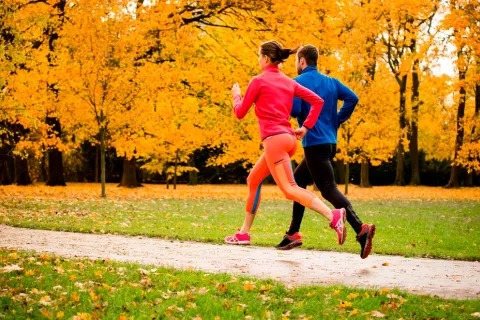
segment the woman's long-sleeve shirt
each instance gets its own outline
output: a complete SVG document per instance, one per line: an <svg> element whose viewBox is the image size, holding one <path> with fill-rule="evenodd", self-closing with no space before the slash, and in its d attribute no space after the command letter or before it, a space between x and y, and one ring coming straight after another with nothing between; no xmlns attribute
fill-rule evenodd
<svg viewBox="0 0 480 320"><path fill-rule="evenodd" d="M284 133L295 134L289 121L294 96L311 103L311 110L302 125L308 128L313 128L320 114L324 103L323 99L316 94L302 86L279 71L278 66L272 64L267 67L262 74L255 77L251 80L243 98L239 95L234 96L234 111L237 118L242 119L247 113L252 105L255 104L255 111L259 125L261 140L273 135Z"/></svg>

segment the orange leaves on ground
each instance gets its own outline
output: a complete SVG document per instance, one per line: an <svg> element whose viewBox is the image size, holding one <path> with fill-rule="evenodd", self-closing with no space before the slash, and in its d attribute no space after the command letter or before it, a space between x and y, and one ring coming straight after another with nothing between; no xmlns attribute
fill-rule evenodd
<svg viewBox="0 0 480 320"><path fill-rule="evenodd" d="M164 198L187 199L205 198L212 199L234 199L245 200L248 194L248 189L246 185L200 185L194 186L178 185L177 190L167 189L165 185L145 185L141 188L134 189L126 188L118 188L116 184L107 184L108 199L160 199ZM369 188L361 188L350 184L348 198L352 200L366 201L381 200L447 200L451 199L480 200L480 188L447 189L440 187L406 187L384 186ZM70 183L65 187L49 187L42 185L22 187L18 186L0 186L0 198L15 199L31 198L40 199L61 199L96 200L100 198L98 194L98 184L90 183ZM262 190L262 199L284 199L284 195L276 185L263 185ZM344 190L343 186L339 186L340 191ZM313 192L322 197L318 191ZM76 213L68 212L68 214L76 215ZM310 186L308 190L314 190Z"/></svg>
<svg viewBox="0 0 480 320"><path fill-rule="evenodd" d="M385 316L386 315L378 311L375 310L373 311L369 314L373 317L380 318L384 318Z"/></svg>
<svg viewBox="0 0 480 320"><path fill-rule="evenodd" d="M341 309L345 309L350 308L354 305L351 302L345 301L340 300L339 305Z"/></svg>
<svg viewBox="0 0 480 320"><path fill-rule="evenodd" d="M244 290L249 291L251 291L256 288L255 284L249 281L245 281L244 284Z"/></svg>

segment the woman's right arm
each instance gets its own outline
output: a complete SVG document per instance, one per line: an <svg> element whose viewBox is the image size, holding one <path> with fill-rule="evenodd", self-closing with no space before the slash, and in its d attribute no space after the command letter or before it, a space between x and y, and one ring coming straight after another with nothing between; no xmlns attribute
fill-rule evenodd
<svg viewBox="0 0 480 320"><path fill-rule="evenodd" d="M295 89L294 95L306 101L311 104L310 111L302 125L309 129L313 128L320 114L324 104L324 100L319 96L312 91L302 86L294 81Z"/></svg>
<svg viewBox="0 0 480 320"><path fill-rule="evenodd" d="M257 77L253 77L248 86L244 97L242 98L240 94L234 95L234 113L238 119L243 119L248 112L253 103L257 100L260 88L260 81Z"/></svg>

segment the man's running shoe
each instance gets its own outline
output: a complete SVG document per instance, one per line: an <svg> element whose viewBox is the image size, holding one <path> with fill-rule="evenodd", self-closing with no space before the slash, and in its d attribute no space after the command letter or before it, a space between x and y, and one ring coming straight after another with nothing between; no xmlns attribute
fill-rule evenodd
<svg viewBox="0 0 480 320"><path fill-rule="evenodd" d="M341 246L344 243L346 238L347 232L345 224L346 218L346 210L343 208L339 209L332 210L333 218L330 224L330 227L336 231L338 236L338 242Z"/></svg>
<svg viewBox="0 0 480 320"><path fill-rule="evenodd" d="M376 228L374 224L362 224L362 229L358 235L356 237L357 241L360 243L361 247L361 251L360 255L362 259L364 259L368 257L371 251L372 247L372 241L375 234L375 232Z"/></svg>
<svg viewBox="0 0 480 320"><path fill-rule="evenodd" d="M289 250L302 245L301 234L298 232L294 233L296 234L291 235L285 234L285 235L282 241L277 245L274 247L278 250Z"/></svg>
<svg viewBox="0 0 480 320"><path fill-rule="evenodd" d="M238 228L238 232L232 236L229 236L225 237L225 243L229 244L238 245L250 245L250 237L249 233L241 234L240 233Z"/></svg>

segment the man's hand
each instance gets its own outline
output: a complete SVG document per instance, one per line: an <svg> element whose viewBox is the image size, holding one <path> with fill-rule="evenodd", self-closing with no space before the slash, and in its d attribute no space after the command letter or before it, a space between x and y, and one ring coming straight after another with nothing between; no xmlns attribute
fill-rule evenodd
<svg viewBox="0 0 480 320"><path fill-rule="evenodd" d="M297 139L300 140L305 136L308 130L306 127L302 126L301 128L295 130L294 132Z"/></svg>
<svg viewBox="0 0 480 320"><path fill-rule="evenodd" d="M233 98L234 97L238 95L241 95L241 90L238 84L239 83L235 83L232 88L231 90Z"/></svg>

